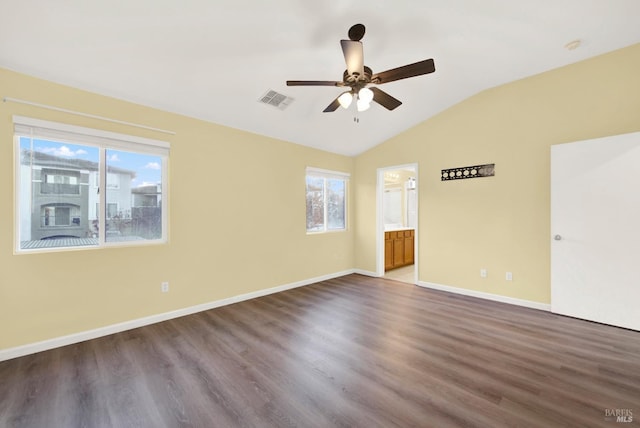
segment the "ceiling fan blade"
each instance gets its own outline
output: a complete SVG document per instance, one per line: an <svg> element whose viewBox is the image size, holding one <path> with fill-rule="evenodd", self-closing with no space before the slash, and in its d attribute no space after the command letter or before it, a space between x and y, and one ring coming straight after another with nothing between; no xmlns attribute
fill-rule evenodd
<svg viewBox="0 0 640 428"><path fill-rule="evenodd" d="M362 42L350 40L341 40L341 44L349 75L353 76L355 75L360 76L364 76L364 68L363 47Z"/></svg>
<svg viewBox="0 0 640 428"><path fill-rule="evenodd" d="M340 86L338 87L344 86L344 82L338 81L311 81L293 80L289 80L285 82L287 86Z"/></svg>
<svg viewBox="0 0 640 428"><path fill-rule="evenodd" d="M435 65L433 59L429 59L389 70L374 74L371 78L371 83L380 84L417 76L431 73L435 71Z"/></svg>
<svg viewBox="0 0 640 428"><path fill-rule="evenodd" d="M333 112L338 109L339 106L340 108L340 104L337 97L332 103L323 110L323 112Z"/></svg>
<svg viewBox="0 0 640 428"><path fill-rule="evenodd" d="M370 88L374 95L373 100L389 110L393 110L402 104L402 102L376 87L372 87Z"/></svg>

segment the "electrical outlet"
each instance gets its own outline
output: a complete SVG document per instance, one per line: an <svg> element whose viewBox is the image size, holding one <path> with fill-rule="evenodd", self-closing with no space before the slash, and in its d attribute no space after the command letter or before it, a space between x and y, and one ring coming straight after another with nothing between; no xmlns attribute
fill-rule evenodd
<svg viewBox="0 0 640 428"><path fill-rule="evenodd" d="M482 268L480 270L480 277L485 278L487 278L488 275L487 270L488 269Z"/></svg>
<svg viewBox="0 0 640 428"><path fill-rule="evenodd" d="M161 292L165 293L168 292L169 292L169 282L162 282L161 285Z"/></svg>
<svg viewBox="0 0 640 428"><path fill-rule="evenodd" d="M506 276L505 277L507 281L511 281L513 280L513 276L512 272L506 272Z"/></svg>

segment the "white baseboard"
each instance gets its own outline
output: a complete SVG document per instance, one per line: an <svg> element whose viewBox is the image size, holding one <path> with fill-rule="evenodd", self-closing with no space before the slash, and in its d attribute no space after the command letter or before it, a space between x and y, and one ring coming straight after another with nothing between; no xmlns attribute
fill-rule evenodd
<svg viewBox="0 0 640 428"><path fill-rule="evenodd" d="M251 299L327 280L354 273L356 270L348 270L274 287L202 304L120 323L86 331L7 349L0 350L0 361L3 361L84 341L101 337L116 333L176 318Z"/></svg>
<svg viewBox="0 0 640 428"><path fill-rule="evenodd" d="M490 293L482 292L461 288L427 282L419 281L417 285L422 287L434 289L468 296L490 300L540 310L547 311L551 311L551 305L527 300L514 298Z"/></svg>
<svg viewBox="0 0 640 428"><path fill-rule="evenodd" d="M376 272L372 271L358 269L354 269L353 272L354 273L371 277L381 277Z"/></svg>
<svg viewBox="0 0 640 428"><path fill-rule="evenodd" d="M219 300L164 313L154 315L77 333L12 348L0 350L0 361L3 361L72 344L105 336L136 328L196 313L235 303L260 297L295 288L304 286L354 273L372 277L380 277L376 272L357 269L353 269L308 279ZM546 311L551 311L551 305L525 300L449 286L420 281L416 285L424 287L516 305Z"/></svg>

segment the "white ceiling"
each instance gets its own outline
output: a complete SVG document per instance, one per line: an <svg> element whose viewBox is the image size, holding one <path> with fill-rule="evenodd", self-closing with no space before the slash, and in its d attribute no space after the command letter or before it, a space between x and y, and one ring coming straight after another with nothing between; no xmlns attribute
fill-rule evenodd
<svg viewBox="0 0 640 428"><path fill-rule="evenodd" d="M63 84L291 142L346 155L356 155L483 90L640 42L640 1L636 0L384 0L319 2L289 0L0 0L0 66ZM354 122L355 109L321 112L343 89L335 87L286 87L285 80L341 80L345 66L339 40L346 39L349 27L362 22L368 31L363 39L365 62L375 73L429 58L435 59L436 73L384 84L381 88L404 103L393 112L375 104ZM285 111L257 102L270 88L295 99ZM583 41L579 49L569 50L563 46L575 39Z"/></svg>

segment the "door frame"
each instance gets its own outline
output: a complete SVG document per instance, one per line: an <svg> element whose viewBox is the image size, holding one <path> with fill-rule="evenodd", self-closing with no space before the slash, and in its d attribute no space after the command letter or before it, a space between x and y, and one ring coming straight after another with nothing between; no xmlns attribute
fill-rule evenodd
<svg viewBox="0 0 640 428"><path fill-rule="evenodd" d="M417 219L415 228L414 239L414 279L413 284L418 284L419 272L419 248L418 244L419 240L419 202L420 198L419 185L419 167L417 162L386 167L378 168L377 171L376 197L376 275L382 278L385 274L385 254L384 235L385 231L384 226L384 217L383 213L384 207L384 176L385 172L402 169L412 168L415 172L416 184L415 190L416 194L416 215Z"/></svg>

